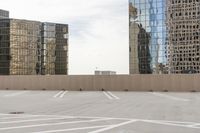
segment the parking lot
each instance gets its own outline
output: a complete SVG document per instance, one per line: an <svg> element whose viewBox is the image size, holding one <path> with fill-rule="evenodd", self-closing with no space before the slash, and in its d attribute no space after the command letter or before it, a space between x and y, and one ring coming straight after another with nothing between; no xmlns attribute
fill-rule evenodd
<svg viewBox="0 0 200 133"><path fill-rule="evenodd" d="M0 90L0 133L58 133L62 132L71 133L179 133L195 133L200 132L200 93L196 92L181 93L169 92L108 92L106 91L92 92L54 91L32 91L26 90L22 91L8 90Z"/></svg>

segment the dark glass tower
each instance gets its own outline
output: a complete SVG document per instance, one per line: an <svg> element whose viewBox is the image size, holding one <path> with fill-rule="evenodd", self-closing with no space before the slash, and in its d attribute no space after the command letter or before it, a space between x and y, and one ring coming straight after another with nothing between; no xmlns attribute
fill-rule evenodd
<svg viewBox="0 0 200 133"><path fill-rule="evenodd" d="M1 63L0 66L0 74L9 75L33 75L40 74L40 70L39 66L41 61L39 48L41 47L41 39L40 33L41 23L36 21L32 21L15 19L0 19L0 44L1 48L0 49L1 53L0 58Z"/></svg>
<svg viewBox="0 0 200 133"><path fill-rule="evenodd" d="M67 59L68 61L68 53L67 55L68 47L68 25L63 24L49 23L43 23L42 26L42 68L42 74L51 74L49 75L58 74L67 74L68 64Z"/></svg>
<svg viewBox="0 0 200 133"><path fill-rule="evenodd" d="M0 19L0 74L3 75L57 75L55 74L63 75L67 75L68 69L68 37L68 25L63 24L43 23L37 21L33 21L16 19Z"/></svg>
<svg viewBox="0 0 200 133"><path fill-rule="evenodd" d="M9 18L9 11L7 11L0 9L0 19L7 18Z"/></svg>

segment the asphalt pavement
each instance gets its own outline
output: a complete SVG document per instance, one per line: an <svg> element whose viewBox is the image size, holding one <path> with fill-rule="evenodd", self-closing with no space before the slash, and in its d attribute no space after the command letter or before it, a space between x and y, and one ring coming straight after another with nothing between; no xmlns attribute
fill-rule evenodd
<svg viewBox="0 0 200 133"><path fill-rule="evenodd" d="M75 133L196 133L200 132L200 93L196 92L181 93L169 92L112 92L106 91L92 92L82 91L78 92L68 91L35 91L23 90L19 91L13 90L0 90L0 133Z"/></svg>

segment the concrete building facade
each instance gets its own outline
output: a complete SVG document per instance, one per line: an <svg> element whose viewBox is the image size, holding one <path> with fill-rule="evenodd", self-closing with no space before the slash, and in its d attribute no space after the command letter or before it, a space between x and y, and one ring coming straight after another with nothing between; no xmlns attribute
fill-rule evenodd
<svg viewBox="0 0 200 133"><path fill-rule="evenodd" d="M168 41L167 45L168 47L167 52L169 69L169 73L200 73L200 0L167 0L167 8L166 13L167 19L166 23L167 25Z"/></svg>
<svg viewBox="0 0 200 133"><path fill-rule="evenodd" d="M145 74L153 73L154 74L163 74L170 73L174 74L179 73L200 73L200 49L199 51L200 43L200 28L199 24L200 20L200 0L129 0L129 25L130 36L129 34L130 42L130 74L136 74L140 73ZM139 70L143 68L147 70L141 71ZM148 62L150 60L150 68ZM142 33L139 31L143 31ZM142 55L146 54L146 56Z"/></svg>

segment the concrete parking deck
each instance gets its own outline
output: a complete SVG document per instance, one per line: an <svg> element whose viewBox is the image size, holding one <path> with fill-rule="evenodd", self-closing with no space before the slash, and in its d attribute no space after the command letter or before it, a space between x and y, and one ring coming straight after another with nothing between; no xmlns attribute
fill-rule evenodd
<svg viewBox="0 0 200 133"><path fill-rule="evenodd" d="M200 93L175 93L165 92L161 93L157 92L86 92L60 91L26 91L2 90L0 93L0 133L58 133L62 132L71 133L157 133L195 133L200 132Z"/></svg>

